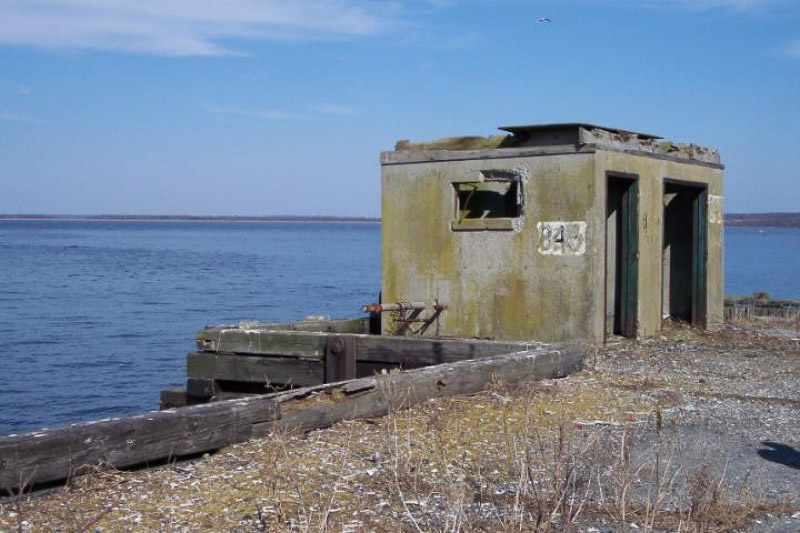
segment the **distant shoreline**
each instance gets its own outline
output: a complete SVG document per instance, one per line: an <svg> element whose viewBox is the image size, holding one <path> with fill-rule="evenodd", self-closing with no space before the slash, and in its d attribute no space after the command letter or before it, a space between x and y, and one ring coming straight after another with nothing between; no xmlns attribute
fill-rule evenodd
<svg viewBox="0 0 800 533"><path fill-rule="evenodd" d="M0 214L0 220L31 221L97 221L120 222L304 222L379 223L382 219L374 217L348 217L326 216L226 216L178 215L54 215L22 214Z"/></svg>
<svg viewBox="0 0 800 533"><path fill-rule="evenodd" d="M338 223L381 223L381 217L312 216L288 215L267 216L199 215L119 215L115 214L101 215L54 215L32 214L0 214L0 220L35 221L85 221L134 222L286 222L307 223L311 222ZM800 213L731 213L725 215L725 225L735 227L800 227Z"/></svg>
<svg viewBox="0 0 800 533"><path fill-rule="evenodd" d="M768 227L800 227L800 213L782 213L776 212L774 213L754 213L736 214L734 213L725 215L725 225L730 226Z"/></svg>

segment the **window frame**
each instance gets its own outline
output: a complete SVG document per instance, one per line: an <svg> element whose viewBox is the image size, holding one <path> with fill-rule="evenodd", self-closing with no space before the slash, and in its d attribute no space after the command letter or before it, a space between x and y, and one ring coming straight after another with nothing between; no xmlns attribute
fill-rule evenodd
<svg viewBox="0 0 800 533"><path fill-rule="evenodd" d="M489 169L480 171L478 180L450 181L453 190L454 206L453 220L451 222L451 230L456 231L509 231L518 227L517 221L523 216L524 206L524 180L521 172L509 169ZM493 183L509 183L511 188L507 194L513 194L512 189L516 194L516 215L499 217L495 216L486 216L479 218L464 218L460 195L464 192L459 188L467 185Z"/></svg>

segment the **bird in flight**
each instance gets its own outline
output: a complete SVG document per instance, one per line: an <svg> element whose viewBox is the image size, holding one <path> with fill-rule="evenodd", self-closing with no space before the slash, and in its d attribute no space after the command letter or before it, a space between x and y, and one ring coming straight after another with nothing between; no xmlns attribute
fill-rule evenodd
<svg viewBox="0 0 800 533"><path fill-rule="evenodd" d="M541 17L537 19L537 23L541 23L539 24L546 23L552 23L552 21L550 18L546 17Z"/></svg>

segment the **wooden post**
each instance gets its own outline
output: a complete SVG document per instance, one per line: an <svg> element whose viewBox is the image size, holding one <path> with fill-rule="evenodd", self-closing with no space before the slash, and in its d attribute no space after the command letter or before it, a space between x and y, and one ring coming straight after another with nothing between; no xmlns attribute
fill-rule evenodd
<svg viewBox="0 0 800 533"><path fill-rule="evenodd" d="M356 340L353 336L335 335L327 336L325 347L325 382L329 383L342 381L356 378L356 361L357 355Z"/></svg>

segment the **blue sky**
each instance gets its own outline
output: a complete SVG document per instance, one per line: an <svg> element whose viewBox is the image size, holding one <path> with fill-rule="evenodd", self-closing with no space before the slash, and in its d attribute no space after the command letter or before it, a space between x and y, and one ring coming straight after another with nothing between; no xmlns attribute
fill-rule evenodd
<svg viewBox="0 0 800 533"><path fill-rule="evenodd" d="M398 0L391 2L347 0L0 0L0 212L70 214L380 215L379 151L392 149L397 139L427 140L449 135L492 134L499 125L582 121L659 134L676 142L694 142L720 148L726 167L726 199L728 212L800 211L800 172L796 161L800 135L800 0Z"/></svg>

